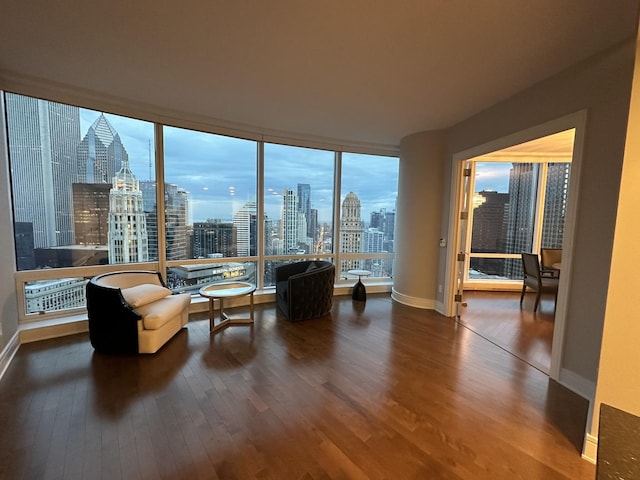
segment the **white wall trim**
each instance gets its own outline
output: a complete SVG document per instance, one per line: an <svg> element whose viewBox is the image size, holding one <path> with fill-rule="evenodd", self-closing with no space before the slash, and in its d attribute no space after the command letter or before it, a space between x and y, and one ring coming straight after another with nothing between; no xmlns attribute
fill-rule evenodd
<svg viewBox="0 0 640 480"><path fill-rule="evenodd" d="M8 367L15 355L18 350L20 344L19 339L18 333L16 332L5 347L0 354L0 380L1 380Z"/></svg>
<svg viewBox="0 0 640 480"><path fill-rule="evenodd" d="M582 456L582 458L596 465L597 461L598 437L594 436L590 434L586 434L586 436Z"/></svg>
<svg viewBox="0 0 640 480"><path fill-rule="evenodd" d="M415 297L410 296L399 293L395 288L392 288L391 298L395 301L408 306L424 309L435 309L435 299L427 299Z"/></svg>

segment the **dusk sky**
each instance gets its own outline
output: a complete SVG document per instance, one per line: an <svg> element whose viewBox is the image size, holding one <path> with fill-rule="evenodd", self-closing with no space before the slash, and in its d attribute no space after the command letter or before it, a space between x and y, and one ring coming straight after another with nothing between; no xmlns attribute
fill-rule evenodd
<svg viewBox="0 0 640 480"><path fill-rule="evenodd" d="M512 163L482 162L478 162L476 165L476 177L475 192L486 190L494 191L504 193L508 193L509 179L509 172L512 167Z"/></svg>
<svg viewBox="0 0 640 480"><path fill-rule="evenodd" d="M256 142L170 127L165 127L165 180L189 192L192 221L201 221L216 218L223 220L231 220L234 212L248 202L256 200ZM272 220L280 219L283 189L297 190L298 183L310 183L312 208L319 209L319 221L331 222L334 157L333 152L272 144L265 144L265 212ZM343 153L341 201L350 190L359 196L362 206L361 217L368 222L371 212L384 208L394 211L397 194L398 158ZM153 159L153 123L107 114L107 119L118 133L128 154L131 168L138 180L149 180L154 174L148 159ZM99 117L99 112L80 109L82 139L89 127Z"/></svg>

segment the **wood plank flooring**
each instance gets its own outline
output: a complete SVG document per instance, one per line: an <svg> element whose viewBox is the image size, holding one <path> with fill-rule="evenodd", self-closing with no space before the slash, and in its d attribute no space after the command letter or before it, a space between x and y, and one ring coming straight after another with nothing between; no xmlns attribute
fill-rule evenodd
<svg viewBox="0 0 640 480"><path fill-rule="evenodd" d="M288 323L271 304L256 305L254 326L233 326L211 337L206 316L195 318L156 355L112 357L94 353L85 334L22 345L0 384L0 479L427 479L594 479L595 467L579 457L587 407L586 402L554 382L537 369L453 320L432 312L399 305L383 294L374 294L363 304L337 296L330 316L298 323Z"/></svg>
<svg viewBox="0 0 640 480"><path fill-rule="evenodd" d="M534 294L528 292L520 308L520 292L478 291L465 291L463 298L467 305L461 308L460 322L478 334L547 374L550 372L552 345L555 313L553 296L546 294L542 296L537 312L533 312Z"/></svg>

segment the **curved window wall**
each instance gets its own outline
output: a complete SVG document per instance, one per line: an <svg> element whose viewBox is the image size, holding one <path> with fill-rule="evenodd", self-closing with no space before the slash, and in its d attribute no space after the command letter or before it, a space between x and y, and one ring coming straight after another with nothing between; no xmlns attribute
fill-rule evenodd
<svg viewBox="0 0 640 480"><path fill-rule="evenodd" d="M346 269L366 268L380 281L392 276L394 222L398 158L276 144L169 126L19 95L5 93L17 266L16 282L23 321L80 313L84 310L84 287L90 277L108 270L149 268L164 272L168 286L174 290L195 293L204 284L232 280L247 280L263 290L274 285L273 270L284 262L322 258L337 264L337 282L347 282ZM359 209L349 204L357 197Z"/></svg>

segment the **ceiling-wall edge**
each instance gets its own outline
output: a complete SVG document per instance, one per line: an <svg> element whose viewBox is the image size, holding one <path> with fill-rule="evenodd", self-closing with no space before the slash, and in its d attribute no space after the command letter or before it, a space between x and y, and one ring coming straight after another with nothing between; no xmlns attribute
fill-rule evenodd
<svg viewBox="0 0 640 480"><path fill-rule="evenodd" d="M330 138L297 132L288 132L229 121L210 116L199 115L184 111L180 111L116 96L106 93L80 88L42 78L22 75L5 70L0 70L0 90L100 111L166 125L257 141L262 141L304 147L344 152L391 156L399 156L400 145L380 144L369 142L352 141L345 139Z"/></svg>

